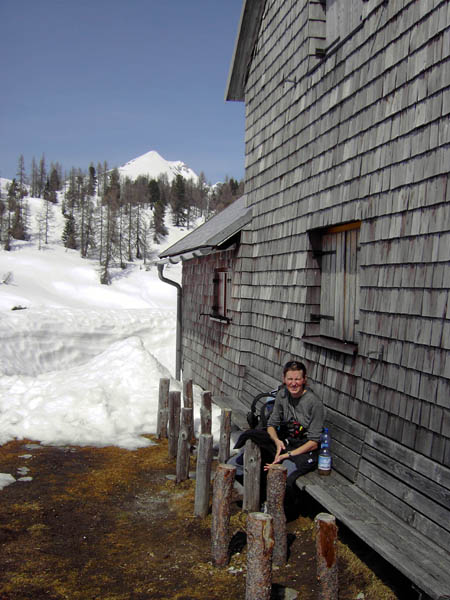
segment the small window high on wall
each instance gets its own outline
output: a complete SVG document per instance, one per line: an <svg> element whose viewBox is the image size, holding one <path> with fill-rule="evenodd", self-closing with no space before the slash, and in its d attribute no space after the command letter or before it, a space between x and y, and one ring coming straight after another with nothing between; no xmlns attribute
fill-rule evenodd
<svg viewBox="0 0 450 600"><path fill-rule="evenodd" d="M359 239L361 222L360 221L333 226L310 232L310 238L313 249L313 255L317 258L321 273L320 286L320 314L311 314L312 321L319 322L320 337L305 339L311 343L344 349L344 344L351 345L346 347L349 352L354 353L358 342L359 332L359 301L360 297L359 278Z"/></svg>
<svg viewBox="0 0 450 600"><path fill-rule="evenodd" d="M213 281L214 285L214 305L213 303L211 318L220 321L229 322L230 320L228 316L230 304L231 292L231 283L230 272L226 269L216 269L214 273L214 277Z"/></svg>

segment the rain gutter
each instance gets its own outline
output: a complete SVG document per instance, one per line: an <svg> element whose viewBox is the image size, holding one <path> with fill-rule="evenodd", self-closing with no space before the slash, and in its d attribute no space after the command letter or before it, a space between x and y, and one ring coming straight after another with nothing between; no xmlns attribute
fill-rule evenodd
<svg viewBox="0 0 450 600"><path fill-rule="evenodd" d="M176 354L175 377L178 381L181 381L181 356L182 352L181 345L182 321L182 288L180 284L165 277L163 273L166 262L158 262L157 265L159 279L164 282L177 288L177 313L176 336Z"/></svg>

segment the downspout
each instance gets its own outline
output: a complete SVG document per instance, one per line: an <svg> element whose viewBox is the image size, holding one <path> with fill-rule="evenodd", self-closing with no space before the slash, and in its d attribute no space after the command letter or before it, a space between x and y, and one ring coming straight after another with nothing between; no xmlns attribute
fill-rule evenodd
<svg viewBox="0 0 450 600"><path fill-rule="evenodd" d="M158 273L160 280L177 288L177 314L176 337L176 355L175 378L179 381L181 381L181 344L182 322L182 286L176 282L165 277L163 273L165 264L163 263L157 263Z"/></svg>

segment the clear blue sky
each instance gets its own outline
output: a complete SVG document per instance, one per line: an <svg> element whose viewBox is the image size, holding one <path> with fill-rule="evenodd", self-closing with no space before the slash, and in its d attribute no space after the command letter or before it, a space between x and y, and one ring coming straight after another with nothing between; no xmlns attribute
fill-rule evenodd
<svg viewBox="0 0 450 600"><path fill-rule="evenodd" d="M223 181L226 175L239 179L244 175L244 103L225 102L224 97L243 0L0 0L0 79L0 177L15 178L19 156L23 153L28 174L33 156L38 163L44 152L47 164L58 161L68 170L71 166L87 169L90 163L107 161L109 166L118 166L150 150L155 150L167 160L182 160L197 173L204 172L208 182Z"/></svg>

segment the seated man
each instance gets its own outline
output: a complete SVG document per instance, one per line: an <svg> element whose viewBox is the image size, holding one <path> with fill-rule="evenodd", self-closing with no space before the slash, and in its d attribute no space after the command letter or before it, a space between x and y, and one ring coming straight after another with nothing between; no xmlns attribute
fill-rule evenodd
<svg viewBox="0 0 450 600"><path fill-rule="evenodd" d="M286 498L289 502L292 497L295 482L298 477L316 468L325 413L322 402L312 390L307 388L306 373L306 368L303 363L296 361L290 361L283 368L283 383L276 396L274 406L267 425L267 431L257 430L250 430L243 432L237 442L234 448L243 448L247 439L252 439L260 448L265 472L274 464L283 463L287 468L288 473ZM242 457L233 457L230 462L238 467L242 462Z"/></svg>
<svg viewBox="0 0 450 600"><path fill-rule="evenodd" d="M318 455L320 447L320 439L324 423L324 408L322 402L312 390L307 388L306 367L302 362L291 361L286 364L283 371L283 381L284 385L279 391L276 397L274 407L268 422L267 432L275 445L276 451L272 463L266 464L264 469L268 470L273 464L282 463L288 468L288 475L287 486L291 489L297 478L317 467Z"/></svg>

